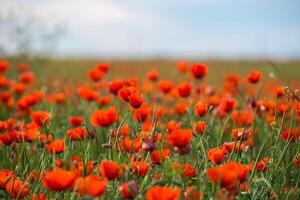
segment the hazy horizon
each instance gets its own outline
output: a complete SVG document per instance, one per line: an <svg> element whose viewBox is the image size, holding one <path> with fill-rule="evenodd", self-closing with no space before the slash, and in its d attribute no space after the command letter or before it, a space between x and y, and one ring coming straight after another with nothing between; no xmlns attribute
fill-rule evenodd
<svg viewBox="0 0 300 200"><path fill-rule="evenodd" d="M148 1L131 0L126 2L114 0L110 1L96 0L87 1L81 0L42 1L34 0L0 0L0 15L13 9L20 13L29 12L39 17L44 23L51 24L60 23L65 32L55 48L53 55L59 57L104 58L177 58L218 59L300 59L300 2L296 0L268 0L264 1L254 0L237 1L233 0L193 0L189 1L167 0L162 2L158 0ZM10 39L6 39L6 48L8 52L14 52Z"/></svg>

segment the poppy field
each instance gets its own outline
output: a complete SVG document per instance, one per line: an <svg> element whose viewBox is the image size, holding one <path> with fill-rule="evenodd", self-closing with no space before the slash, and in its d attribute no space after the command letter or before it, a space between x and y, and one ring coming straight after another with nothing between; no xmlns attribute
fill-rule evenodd
<svg viewBox="0 0 300 200"><path fill-rule="evenodd" d="M122 71L116 70L110 63L100 62L79 72L70 68L63 78L59 77L59 72L53 69L56 79L51 79L47 69L33 67L28 63L17 63L0 59L0 199L31 199L35 200L58 199L108 199L185 200L216 199L220 200L275 199L300 199L300 81L300 66L292 68L294 77L283 76L285 68L274 66L267 69L249 68L243 73L227 71L224 76L209 64L179 61L166 69L154 65L146 69L142 67L137 69L123 67ZM72 83L66 82L69 76L75 77Z"/></svg>

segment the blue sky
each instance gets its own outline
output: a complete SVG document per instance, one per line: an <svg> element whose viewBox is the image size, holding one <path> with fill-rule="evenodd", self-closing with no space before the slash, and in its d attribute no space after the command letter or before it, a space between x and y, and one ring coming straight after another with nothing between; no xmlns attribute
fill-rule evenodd
<svg viewBox="0 0 300 200"><path fill-rule="evenodd" d="M57 22L63 23L66 31L57 48L56 54L62 56L111 57L142 57L209 58L290 58L300 58L300 0L146 0L88 0L54 0L50 1L26 0L1 0L0 5L0 11L8 7L20 4L40 16L49 24Z"/></svg>

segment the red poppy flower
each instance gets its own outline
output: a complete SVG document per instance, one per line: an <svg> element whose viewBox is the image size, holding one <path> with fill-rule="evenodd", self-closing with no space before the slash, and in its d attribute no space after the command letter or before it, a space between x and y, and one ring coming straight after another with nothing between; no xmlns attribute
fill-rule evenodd
<svg viewBox="0 0 300 200"><path fill-rule="evenodd" d="M189 106L189 103L184 101L182 102L180 102L175 105L175 112L179 115L184 115L186 113Z"/></svg>
<svg viewBox="0 0 300 200"><path fill-rule="evenodd" d="M76 175L74 173L58 168L51 171L45 172L42 174L41 181L44 187L49 190L54 191L64 191L72 188L74 184L76 179Z"/></svg>
<svg viewBox="0 0 300 200"><path fill-rule="evenodd" d="M34 76L33 72L27 71L28 72L24 72L19 75L19 78L20 82L25 83L23 84L28 84L32 82L34 80Z"/></svg>
<svg viewBox="0 0 300 200"><path fill-rule="evenodd" d="M98 92L88 87L82 86L78 88L77 91L78 95L83 99L90 102L93 101L98 100L99 96Z"/></svg>
<svg viewBox="0 0 300 200"><path fill-rule="evenodd" d="M291 130L288 128L285 129L281 135L281 138L286 141L290 140L292 141L296 141L300 139L300 129L296 128L298 127L294 127L292 128L291 129Z"/></svg>
<svg viewBox="0 0 300 200"><path fill-rule="evenodd" d="M237 101L234 99L226 98L228 99L223 99L220 104L220 108L219 106L220 111L225 112L227 113L232 111L237 105Z"/></svg>
<svg viewBox="0 0 300 200"><path fill-rule="evenodd" d="M138 194L139 190L139 188L136 182L136 181L133 180L126 183L123 183L120 187L120 191L122 199L132 199Z"/></svg>
<svg viewBox="0 0 300 200"><path fill-rule="evenodd" d="M66 133L67 137L72 141L78 141L84 139L84 138L87 134L86 129L82 127L77 127L75 128L69 129Z"/></svg>
<svg viewBox="0 0 300 200"><path fill-rule="evenodd" d="M216 148L212 148L214 149L210 149L208 152L208 158L212 163L216 164L220 164L223 160L225 155L226 155L226 151L222 150L224 149Z"/></svg>
<svg viewBox="0 0 300 200"><path fill-rule="evenodd" d="M101 165L101 174L109 180L113 180L118 179L119 175L121 174L121 170L119 165L116 162L112 161L102 160Z"/></svg>
<svg viewBox="0 0 300 200"><path fill-rule="evenodd" d="M150 164L146 162L136 161L134 162L132 162L131 165L131 171L135 173L136 176L138 176L142 177L146 175L148 171L149 165Z"/></svg>
<svg viewBox="0 0 300 200"><path fill-rule="evenodd" d="M11 178L6 185L6 190L12 198L21 199L22 199L29 195L29 184L27 183L24 184L22 181L16 178Z"/></svg>
<svg viewBox="0 0 300 200"><path fill-rule="evenodd" d="M193 131L198 134L203 134L206 128L206 124L205 121L198 121L194 123L193 127Z"/></svg>
<svg viewBox="0 0 300 200"><path fill-rule="evenodd" d="M129 101L130 105L134 108L138 108L141 107L141 106L143 102L142 97L136 92L132 94L129 96Z"/></svg>
<svg viewBox="0 0 300 200"><path fill-rule="evenodd" d="M136 92L137 92L137 89L134 87L125 87L121 88L118 92L118 96L123 100L127 102L129 102L129 99L130 95L131 95Z"/></svg>
<svg viewBox="0 0 300 200"><path fill-rule="evenodd" d="M183 61L178 61L177 64L177 68L178 72L182 73L186 73L188 70L189 65L187 61L181 60Z"/></svg>
<svg viewBox="0 0 300 200"><path fill-rule="evenodd" d="M190 95L191 91L191 84L187 82L183 82L181 83L177 86L177 90L179 94L180 97L188 97Z"/></svg>
<svg viewBox="0 0 300 200"><path fill-rule="evenodd" d="M111 107L111 108L104 110L99 110L92 113L90 120L91 125L96 126L108 127L109 126L117 121L117 111L115 107Z"/></svg>
<svg viewBox="0 0 300 200"><path fill-rule="evenodd" d="M259 71L253 71L248 75L247 79L249 82L254 84L259 82L261 78L261 72Z"/></svg>
<svg viewBox="0 0 300 200"><path fill-rule="evenodd" d="M9 63L8 62L4 60L0 60L0 73L4 73L6 70L7 72L7 70L9 67Z"/></svg>
<svg viewBox="0 0 300 200"><path fill-rule="evenodd" d="M173 130L180 129L181 125L181 123L175 120L171 120L167 123L166 128L168 132L172 132Z"/></svg>
<svg viewBox="0 0 300 200"><path fill-rule="evenodd" d="M159 77L159 75L158 71L154 69L155 70L151 70L148 74L148 79L152 81L156 81Z"/></svg>
<svg viewBox="0 0 300 200"><path fill-rule="evenodd" d="M235 123L235 124L239 126L239 127L248 125L252 125L254 120L254 113L251 111L244 111L241 110L237 111L233 111L231 114L231 118Z"/></svg>
<svg viewBox="0 0 300 200"><path fill-rule="evenodd" d="M31 112L31 118L33 122L40 126L47 124L50 120L51 116L51 114L47 112L41 111L34 111L36 112Z"/></svg>
<svg viewBox="0 0 300 200"><path fill-rule="evenodd" d="M124 138L121 142L120 140L120 147L123 152L124 150L129 153L135 152L139 152L141 150L142 146L142 140L139 138L131 139L128 137Z"/></svg>
<svg viewBox="0 0 300 200"><path fill-rule="evenodd" d="M221 166L210 168L207 169L207 175L210 180L214 183L217 184L221 184L221 186L226 188L230 190L238 187L239 184L247 178L248 173L248 169L239 163L235 162L230 162Z"/></svg>
<svg viewBox="0 0 300 200"><path fill-rule="evenodd" d="M183 148L189 145L192 139L192 131L188 129L179 129L172 131L168 138L169 143L174 147Z"/></svg>
<svg viewBox="0 0 300 200"><path fill-rule="evenodd" d="M84 120L82 116L72 116L69 118L69 122L72 126L76 127L80 126L83 122Z"/></svg>
<svg viewBox="0 0 300 200"><path fill-rule="evenodd" d="M122 80L115 80L111 82L110 82L108 86L109 86L109 89L112 94L117 95L118 95L118 91L123 87L124 83Z"/></svg>
<svg viewBox="0 0 300 200"><path fill-rule="evenodd" d="M182 176L183 176L187 178L192 178L196 176L196 170L192 165L188 164L184 164L183 167Z"/></svg>
<svg viewBox="0 0 300 200"><path fill-rule="evenodd" d="M6 189L6 184L10 177L11 178L13 175L13 171L7 169L4 169L0 170L0 189L4 189L2 190Z"/></svg>
<svg viewBox="0 0 300 200"><path fill-rule="evenodd" d="M90 175L84 178L82 177L76 180L75 185L75 189L78 195L82 196L86 196L98 197L102 195L105 191L108 183L107 179L105 177L104 179L94 175Z"/></svg>
<svg viewBox="0 0 300 200"><path fill-rule="evenodd" d="M159 186L153 186L147 191L146 196L146 200L178 200L180 197L181 190L178 188L167 187Z"/></svg>
<svg viewBox="0 0 300 200"><path fill-rule="evenodd" d="M199 102L194 106L194 110L196 115L201 117L205 115L207 113L208 109L208 104L207 104L204 102Z"/></svg>
<svg viewBox="0 0 300 200"><path fill-rule="evenodd" d="M98 70L103 72L104 73L108 72L110 68L108 64L106 63L101 63L96 66L96 67Z"/></svg>
<svg viewBox="0 0 300 200"><path fill-rule="evenodd" d="M262 171L265 172L267 171L267 166L269 159L270 158L266 157L264 158L257 163L256 168L257 171L260 172Z"/></svg>
<svg viewBox="0 0 300 200"><path fill-rule="evenodd" d="M56 140L52 142L48 145L47 146L48 151L52 154L55 154L53 153L57 154L62 153L64 150L64 141L63 139L60 139Z"/></svg>
<svg viewBox="0 0 300 200"><path fill-rule="evenodd" d="M100 81L103 77L104 76L103 72L99 70L96 68L97 69L93 69L89 71L87 75L88 75L88 79L89 78L93 81L95 82Z"/></svg>
<svg viewBox="0 0 300 200"><path fill-rule="evenodd" d="M155 164L159 164L165 161L167 157L169 157L171 155L171 151L168 149L164 149L166 150L161 150L153 151L151 155L152 162Z"/></svg>
<svg viewBox="0 0 300 200"><path fill-rule="evenodd" d="M134 110L134 118L136 121L142 123L140 122L145 122L147 119L150 113L149 114L150 110L149 112L149 107L143 104L142 105L140 108Z"/></svg>
<svg viewBox="0 0 300 200"><path fill-rule="evenodd" d="M208 73L208 69L206 65L204 64L194 64L193 66L192 64L191 72L193 76L197 79L201 79L202 78Z"/></svg>
<svg viewBox="0 0 300 200"><path fill-rule="evenodd" d="M107 96L100 97L98 103L98 104L102 106L110 104L111 100L111 97L109 95L105 95Z"/></svg>
<svg viewBox="0 0 300 200"><path fill-rule="evenodd" d="M165 93L166 94L170 92L172 90L173 86L173 82L169 80L161 80L158 84L158 86L161 92Z"/></svg>

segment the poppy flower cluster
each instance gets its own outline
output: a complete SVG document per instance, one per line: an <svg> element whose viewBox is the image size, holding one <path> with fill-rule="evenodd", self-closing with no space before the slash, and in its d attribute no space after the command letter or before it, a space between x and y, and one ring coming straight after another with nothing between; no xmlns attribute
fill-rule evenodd
<svg viewBox="0 0 300 200"><path fill-rule="evenodd" d="M299 199L299 172L300 112L299 81L288 81L279 77L273 79L266 76L259 69L245 72L246 76L230 72L220 85L221 76L208 65L181 60L177 62L173 69L153 68L140 74L131 70L131 76L123 75L123 71L107 63L100 63L85 70L82 78L75 83L69 84L67 80L40 82L41 75L39 71L31 70L31 66L23 63L16 65L0 59L0 198L44 200L49 199L101 199L189 200L214 199ZM217 87L210 86L209 79L217 76Z"/></svg>

